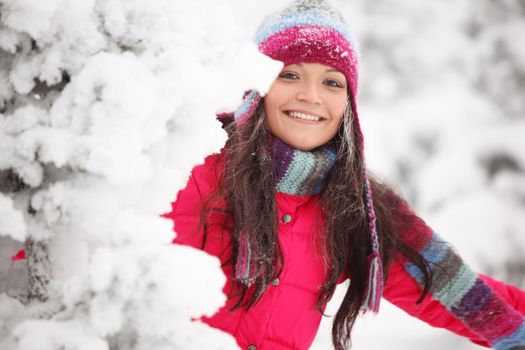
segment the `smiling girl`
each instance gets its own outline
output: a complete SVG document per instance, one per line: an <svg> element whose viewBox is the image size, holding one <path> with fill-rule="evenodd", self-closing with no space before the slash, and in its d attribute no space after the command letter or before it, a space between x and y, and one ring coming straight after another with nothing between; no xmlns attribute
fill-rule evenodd
<svg viewBox="0 0 525 350"><path fill-rule="evenodd" d="M474 272L464 264L456 252L412 212L404 200L389 187L370 177L364 163L364 144L357 111L358 49L340 14L324 1L297 1L265 21L258 30L255 41L262 53L285 64L264 98L256 91L247 91L240 106L235 112L218 116L230 136L221 152L207 157L204 163L195 167L185 188L179 192L171 213L164 215L174 221L175 243L194 246L218 257L227 280L224 291L228 298L226 304L211 317L201 317L203 322L231 334L242 349L308 349L314 339L324 310L338 283L349 281L346 293L334 319L332 337L335 349L348 348L352 328L359 312L378 312L381 296L434 327L443 327L483 345L499 349L525 349L525 297L522 291Z"/></svg>

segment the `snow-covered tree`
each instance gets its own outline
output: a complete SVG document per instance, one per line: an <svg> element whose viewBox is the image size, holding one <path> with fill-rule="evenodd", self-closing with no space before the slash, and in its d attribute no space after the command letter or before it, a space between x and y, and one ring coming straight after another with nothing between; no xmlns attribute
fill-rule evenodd
<svg viewBox="0 0 525 350"><path fill-rule="evenodd" d="M2 252L0 311L0 349L182 349L197 348L233 349L235 345L233 338L190 319L212 313L226 301L221 290L225 280L217 259L195 249L170 245L173 236L172 223L159 215L171 210L170 203L187 179L190 169L208 153L218 150L226 138L213 114L219 109L235 107L246 88L267 89L280 65L259 54L235 19L230 5L210 0L195 1L55 0L43 2L34 0L0 0L0 213L0 229ZM24 262L8 263L8 247L14 255L16 243L25 247L27 269L21 268Z"/></svg>

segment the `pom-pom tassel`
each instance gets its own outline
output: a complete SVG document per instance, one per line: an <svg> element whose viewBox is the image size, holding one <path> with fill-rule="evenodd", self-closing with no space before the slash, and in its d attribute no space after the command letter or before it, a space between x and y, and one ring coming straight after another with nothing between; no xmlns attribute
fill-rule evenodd
<svg viewBox="0 0 525 350"><path fill-rule="evenodd" d="M366 288L366 298L364 304L364 311L371 311L378 314L380 302L382 296L383 286L383 273L382 262L378 252L373 252L368 259L368 278Z"/></svg>

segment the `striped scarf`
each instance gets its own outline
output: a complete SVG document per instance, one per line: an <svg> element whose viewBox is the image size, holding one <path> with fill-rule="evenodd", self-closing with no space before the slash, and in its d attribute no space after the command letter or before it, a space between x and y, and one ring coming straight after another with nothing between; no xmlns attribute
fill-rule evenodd
<svg viewBox="0 0 525 350"><path fill-rule="evenodd" d="M335 151L332 147L325 145L309 152L301 151L289 146L275 136L272 136L272 153L274 168L276 187L276 191L288 194L304 196L319 194L324 187L326 178L334 164L336 159L336 155ZM239 248L236 266L235 278L250 286L255 282L255 277L253 276L254 264L252 257L252 248L249 243L248 233L244 231L240 233L239 242Z"/></svg>
<svg viewBox="0 0 525 350"><path fill-rule="evenodd" d="M320 193L324 187L326 178L336 159L335 150L329 146L323 146L311 152L300 151L289 146L276 137L273 137L273 157L277 191L289 194L298 195L312 195Z"/></svg>
<svg viewBox="0 0 525 350"><path fill-rule="evenodd" d="M326 179L336 160L335 148L325 144L310 152L305 152L291 147L276 137L272 135L272 155L276 187L276 191L288 194L304 196L319 194L325 186ZM371 311L375 313L378 312L384 284L383 268L380 256L378 233L376 227L376 220L370 185L365 166L363 176L371 245L372 251L367 260L368 270L365 301L362 308L363 312ZM256 280L254 273L255 269L252 249L248 232L242 231L239 237L238 254L235 269L235 278L250 287ZM254 105L253 101L248 105Z"/></svg>

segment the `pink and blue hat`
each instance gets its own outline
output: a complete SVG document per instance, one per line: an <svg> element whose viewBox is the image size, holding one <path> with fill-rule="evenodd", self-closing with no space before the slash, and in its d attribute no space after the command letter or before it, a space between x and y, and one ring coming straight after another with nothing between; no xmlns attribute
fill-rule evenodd
<svg viewBox="0 0 525 350"><path fill-rule="evenodd" d="M283 10L272 15L265 19L257 31L254 40L258 47L260 52L271 58L282 62L286 65L303 62L308 63L320 63L335 68L344 74L348 83L354 121L358 123L356 104L356 98L358 90L359 50L357 43L348 30L341 13L330 6L327 1L319 0L296 0ZM239 123L254 112L253 106L261 100L259 94L255 91L250 91L243 97L243 103L235 112L235 120Z"/></svg>

